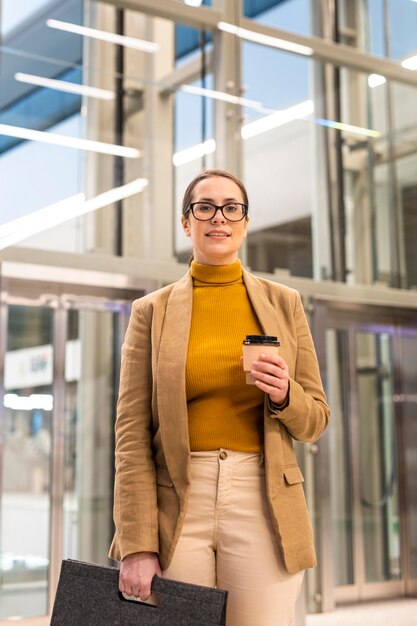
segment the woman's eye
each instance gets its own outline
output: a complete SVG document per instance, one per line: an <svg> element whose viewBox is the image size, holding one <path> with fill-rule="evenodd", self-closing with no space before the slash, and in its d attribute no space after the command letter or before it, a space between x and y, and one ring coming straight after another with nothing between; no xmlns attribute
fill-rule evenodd
<svg viewBox="0 0 417 626"><path fill-rule="evenodd" d="M237 211L238 210L238 206L234 205L227 205L228 206L224 207L224 210L229 213L233 213Z"/></svg>

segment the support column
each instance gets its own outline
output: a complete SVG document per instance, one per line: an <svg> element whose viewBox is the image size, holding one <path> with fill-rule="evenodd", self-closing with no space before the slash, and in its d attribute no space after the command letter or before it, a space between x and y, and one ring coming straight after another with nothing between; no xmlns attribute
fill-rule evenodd
<svg viewBox="0 0 417 626"><path fill-rule="evenodd" d="M326 189L322 191L321 206L316 214L315 233L315 277L320 278L319 273L325 273L325 276L337 281L346 281L345 218L342 153L341 133L338 129L326 128L317 128L317 144L318 160L322 158L326 168L319 173L326 182ZM340 70L334 64L314 62L315 113L316 117L331 120L340 120L341 114L340 81ZM337 17L337 2L333 0L322 0L319 5L314 3L315 9L312 13L314 21L314 34L323 38L338 41ZM330 263L323 266L317 256L321 245L319 223L328 222ZM323 212L326 199L328 209L327 218Z"/></svg>
<svg viewBox="0 0 417 626"><path fill-rule="evenodd" d="M83 54L84 58L84 80L87 84L114 91L115 86L114 82L116 49L114 45L85 37ZM117 246L117 217L115 205L109 205L84 217L84 245L85 251L91 252L115 254ZM114 103L86 97L83 102L82 115L86 138L111 143L115 142L114 127ZM112 188L114 179L114 157L86 151L84 159L84 189L88 199ZM106 31L115 32L116 24L114 7L106 5L98 5L88 0L86 4L84 25Z"/></svg>
<svg viewBox="0 0 417 626"><path fill-rule="evenodd" d="M215 100L215 119L216 167L230 171L239 177L242 177L243 167L241 130L242 118L241 106ZM241 40L236 36L222 32L214 32L214 42L213 61L214 85L216 90L238 96L242 96ZM233 0L222 3L224 11L224 21L233 24L239 24L241 13L241 0Z"/></svg>
<svg viewBox="0 0 417 626"><path fill-rule="evenodd" d="M145 257L161 260L170 260L174 258L174 200L173 177L174 113L174 97L161 95L158 82L171 73L174 67L175 33L175 24L166 19L146 17L146 39L159 43L160 49L158 54L147 56L146 73L147 85L145 89L145 105L143 119L144 172L150 183L143 194L143 203L144 213L142 222L145 236L143 240Z"/></svg>

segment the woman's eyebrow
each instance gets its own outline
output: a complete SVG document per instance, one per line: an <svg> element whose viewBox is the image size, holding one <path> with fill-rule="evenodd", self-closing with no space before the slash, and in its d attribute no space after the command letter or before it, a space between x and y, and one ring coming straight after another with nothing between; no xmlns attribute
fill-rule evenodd
<svg viewBox="0 0 417 626"><path fill-rule="evenodd" d="M209 197L202 197L204 198L200 198L199 201L205 201L214 203L214 199ZM224 201L226 202L233 201L238 202L238 201L235 197L231 197L229 198L225 198Z"/></svg>

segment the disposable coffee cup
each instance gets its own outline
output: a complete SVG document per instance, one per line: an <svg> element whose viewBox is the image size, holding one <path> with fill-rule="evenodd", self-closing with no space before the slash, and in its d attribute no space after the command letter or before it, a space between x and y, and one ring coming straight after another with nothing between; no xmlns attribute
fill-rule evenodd
<svg viewBox="0 0 417 626"><path fill-rule="evenodd" d="M256 380L252 375L251 371L253 368L253 362L259 359L261 354L269 354L278 355L280 343L276 337L263 335L247 335L245 341L244 339L242 347L243 355L243 368L246 374L246 384L255 384Z"/></svg>

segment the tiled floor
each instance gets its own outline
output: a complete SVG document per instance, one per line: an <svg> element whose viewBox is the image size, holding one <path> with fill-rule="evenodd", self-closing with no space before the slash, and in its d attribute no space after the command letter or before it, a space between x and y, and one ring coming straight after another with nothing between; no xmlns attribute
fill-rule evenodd
<svg viewBox="0 0 417 626"><path fill-rule="evenodd" d="M335 611L330 613L313 615L308 615L306 619L306 626L417 626L417 599L400 599L402 600L376 602L353 606L340 607Z"/></svg>

